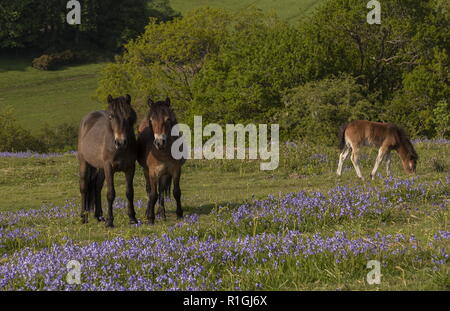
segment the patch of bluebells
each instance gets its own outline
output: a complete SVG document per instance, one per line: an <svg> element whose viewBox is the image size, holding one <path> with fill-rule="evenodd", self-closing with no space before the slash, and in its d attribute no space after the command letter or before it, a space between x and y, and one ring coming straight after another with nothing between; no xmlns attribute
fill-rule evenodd
<svg viewBox="0 0 450 311"><path fill-rule="evenodd" d="M65 205L59 206L49 205L45 205L40 208L15 211L8 211L0 212L0 226L11 226L16 224L20 222L21 220L29 218L40 218L51 219L66 218L75 216L76 212L75 211L77 206L74 201L66 201Z"/></svg>
<svg viewBox="0 0 450 311"><path fill-rule="evenodd" d="M4 252L8 245L8 244L12 244L19 243L24 244L24 242L31 242L31 241L35 242L40 236L40 232L34 229L30 228L21 228L9 229L4 227L0 227L0 254Z"/></svg>
<svg viewBox="0 0 450 311"><path fill-rule="evenodd" d="M0 158L37 158L41 159L57 157L61 157L67 155L75 155L78 153L75 151L71 151L63 153L39 153L31 151L27 151L25 152L0 152Z"/></svg>
<svg viewBox="0 0 450 311"><path fill-rule="evenodd" d="M264 288L264 278L255 279L255 275L266 274L273 269L277 270L287 261L296 263L296 268L314 261L325 260L325 264L339 264L348 260L365 260L378 256L387 259L413 252L419 263L425 260L420 256L421 244L414 236L406 236L402 234L384 235L377 233L371 236L353 237L344 232L336 232L331 236L324 236L320 234L308 235L288 226L276 232L245 233L240 236L215 238L211 236L200 237L196 228L199 222L199 215L186 215L184 220L171 227L167 234L127 239L115 238L111 240L80 245L68 239L63 245L57 244L38 250L28 247L11 254L4 254L0 259L0 290L180 290L212 290L233 288L238 289L246 285L245 281L251 280L256 288ZM398 206L397 195L406 201L414 197L405 195L412 192L423 195L421 188L427 186L414 179L407 181L388 179L383 189L338 186L325 194L320 192L289 194L279 198L271 196L267 199L245 204L234 210L217 210L213 216L228 229L241 229L254 221L283 224L301 223L308 219L322 220L326 217L335 219L343 217L356 218L372 213L378 215L387 209ZM72 201L61 207L46 207L36 210L0 213L0 223L13 226L24 219L38 217L57 218L78 216L78 206ZM440 251L430 258L437 268L448 261L448 252L440 245L448 245L450 232L438 231L428 246ZM66 283L67 264L71 259L81 262L82 285L70 285ZM2 234L8 239L33 237L36 233L25 228L7 232L3 229ZM231 285L221 272L226 270L231 271L237 277ZM126 200L117 199L114 208L126 208ZM437 186L448 188L448 179ZM141 200L135 206L140 209L145 206ZM395 196L389 197L394 192Z"/></svg>
<svg viewBox="0 0 450 311"><path fill-rule="evenodd" d="M410 141L414 144L420 143L437 144L446 145L450 144L450 140L444 138L438 139L437 139L419 138L418 139L414 139Z"/></svg>
<svg viewBox="0 0 450 311"><path fill-rule="evenodd" d="M274 228L274 224L282 227L297 228L305 223L320 223L324 221L337 221L342 218L353 219L369 215L379 215L399 208L399 203L410 202L419 198L423 199L429 196L434 200L441 193L448 193L449 179L444 182L438 181L432 185L433 191L429 191L431 186L425 183L420 183L418 178L403 180L391 177L386 179L383 189L374 188L339 186L332 189L327 193L317 192L307 192L291 193L281 197L269 196L267 199L244 204L236 209L230 210L223 208L213 211L220 222L226 223L231 229L260 226L261 228L268 227ZM445 208L441 204L440 208Z"/></svg>
<svg viewBox="0 0 450 311"><path fill-rule="evenodd" d="M319 256L327 256L338 263L359 256L365 260L381 254L385 256L400 255L412 249L405 235L385 235L377 234L360 238L352 238L342 231L328 237L317 234L305 237L300 231L291 230L277 233L264 233L253 236L248 235L232 239L223 238L217 240L210 236L201 240L198 236L172 236L166 235L127 239L117 238L99 243L95 242L85 245L77 245L70 241L62 245L55 244L50 247L37 251L27 248L17 252L6 258L0 266L0 289L49 290L218 290L224 284L221 272L227 269L238 274L238 279L254 272L255 267L275 268L291 259L299 261L314 260ZM66 284L67 264L70 260L78 260L81 264L81 285ZM263 287L263 283L257 283L257 287Z"/></svg>

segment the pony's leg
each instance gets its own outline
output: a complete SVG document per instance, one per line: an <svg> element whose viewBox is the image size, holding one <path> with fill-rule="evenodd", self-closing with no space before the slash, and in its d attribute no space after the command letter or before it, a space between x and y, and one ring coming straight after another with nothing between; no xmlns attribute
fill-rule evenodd
<svg viewBox="0 0 450 311"><path fill-rule="evenodd" d="M104 216L103 218L103 213L101 201L101 194L104 183L105 177L103 169L99 169L97 175L96 193L94 194L96 195L95 200L95 217L96 217L98 221L105 221Z"/></svg>
<svg viewBox="0 0 450 311"><path fill-rule="evenodd" d="M134 208L134 193L133 182L135 171L135 165L133 165L130 169L125 172L126 182L126 195L128 202L128 209L129 223L132 224L137 224L138 222L135 215L136 215Z"/></svg>
<svg viewBox="0 0 450 311"><path fill-rule="evenodd" d="M165 207L165 199L164 194L161 190L161 188L159 189L158 200L159 204L158 213L157 211L158 216L164 220L166 220Z"/></svg>
<svg viewBox="0 0 450 311"><path fill-rule="evenodd" d="M359 157L359 152L358 148L357 148L353 146L352 149L352 151L351 160L355 169L357 176L363 180L364 180L364 178L361 173L361 171L358 163Z"/></svg>
<svg viewBox="0 0 450 311"><path fill-rule="evenodd" d="M157 188L157 178L155 177L150 177L149 171L145 172L144 173L146 180L146 187L148 198L148 203L146 213L147 220L148 224L154 224L155 222L155 212L154 208L158 197Z"/></svg>
<svg viewBox="0 0 450 311"><path fill-rule="evenodd" d="M173 175L173 183L174 187L173 191L173 195L176 201L177 207L176 212L177 216L177 220L183 218L183 212L181 204L181 196L180 181L181 171L181 167L177 169L176 169Z"/></svg>
<svg viewBox="0 0 450 311"><path fill-rule="evenodd" d="M337 175L340 176L341 176L343 165L344 162L347 158L351 150L351 148L347 145L345 145L344 149L340 154L339 158L339 162L337 170Z"/></svg>
<svg viewBox="0 0 450 311"><path fill-rule="evenodd" d="M384 157L386 153L386 150L382 147L380 147L376 160L374 167L370 175L372 180L375 179L375 176L379 166L383 160Z"/></svg>
<svg viewBox="0 0 450 311"><path fill-rule="evenodd" d="M106 226L109 227L114 227L113 223L114 219L113 214L113 203L116 195L114 185L114 173L112 168L111 165L106 165L105 170L104 168L106 182L107 184L107 190L108 212L108 217L106 221Z"/></svg>
<svg viewBox="0 0 450 311"><path fill-rule="evenodd" d="M89 168L87 162L80 158L79 163L79 171L80 177L79 181L80 183L81 205L81 214L80 212L81 219L81 223L84 224L88 222L87 201L88 197L87 196L88 188L87 190L88 185L87 181Z"/></svg>
<svg viewBox="0 0 450 311"><path fill-rule="evenodd" d="M391 155L392 154L388 151L385 156L386 162L386 172L387 176L390 176L391 172L390 171Z"/></svg>
<svg viewBox="0 0 450 311"><path fill-rule="evenodd" d="M158 180L158 185L159 197L158 195L159 208L157 213L159 217L160 217L164 220L166 220L165 205L165 200L167 193L168 189L166 188L170 188L170 183L172 179L171 175L165 174L161 176L160 176Z"/></svg>

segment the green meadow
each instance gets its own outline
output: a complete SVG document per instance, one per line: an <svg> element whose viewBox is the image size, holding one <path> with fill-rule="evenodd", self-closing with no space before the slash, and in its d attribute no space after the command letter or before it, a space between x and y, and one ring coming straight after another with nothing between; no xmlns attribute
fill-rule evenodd
<svg viewBox="0 0 450 311"><path fill-rule="evenodd" d="M0 227L4 234L1 251L4 255L0 267L9 271L23 255L35 257L38 274L17 274L3 289L64 289L65 264L56 263L51 267L38 259L48 252L65 260L65 248L82 253L81 248L106 247L96 243L118 243L125 248L112 256L127 256L127 243L140 243L140 238L158 242L150 261L127 258L108 260L109 255L99 258L86 254L78 260L89 266L83 273L85 287L71 289L102 289L135 288L130 276L136 273L158 289L188 288L233 290L237 289L296 290L450 290L448 255L448 234L450 223L448 208L449 186L448 174L450 153L448 143L420 142L415 145L421 158L416 176L404 175L397 155L392 158L393 179L385 179L383 166L377 180L361 182L357 178L349 160L345 165L342 178L338 178L335 173L338 154L336 149L310 145L282 146L279 168L274 171L259 171L259 161L217 160L188 160L183 170L181 186L185 221L176 221L174 200L166 202L168 220L157 219L155 225L129 225L124 202L124 178L119 172L115 179L116 189L115 228L109 229L90 216L88 225L80 225L77 162L75 155L41 158L0 158ZM182 255L171 243L186 242L176 247L238 243L255 239L276 239L283 238L283 242L273 242L282 249L262 249L253 254L253 264L238 252L235 259L225 261L226 251L221 248L211 253L205 249L196 254ZM181 281L175 285L161 280L162 276L176 277L185 272L172 270L175 260L180 267L202 266L205 270L196 276L196 280L204 280L204 285ZM145 221L146 196L142 171L138 168L134 184L137 219ZM383 263L381 284L369 285L366 280L367 262L373 258ZM362 158L363 174L368 176L377 152L367 148ZM317 243L312 254L299 255L282 243L302 248L303 243ZM157 265L157 271L150 275L143 272L151 261ZM111 269L116 271L114 282L108 287L100 280L109 279ZM336 210L346 211L348 207L354 212L353 216L333 215ZM331 200L318 215L313 213L323 200ZM296 196L316 202L311 205L293 200ZM302 241L294 242L287 237L301 235ZM360 204L370 204L369 209L358 212ZM288 213L301 211L303 216L296 218ZM159 247L170 247L161 256L158 252ZM103 209L106 214L105 190L103 190ZM272 206L270 214L263 214L266 206ZM352 254L361 247L370 249ZM242 210L257 214L245 216ZM323 247L322 237L330 240ZM207 253L215 258L206 260ZM221 279L220 285L213 283Z"/></svg>

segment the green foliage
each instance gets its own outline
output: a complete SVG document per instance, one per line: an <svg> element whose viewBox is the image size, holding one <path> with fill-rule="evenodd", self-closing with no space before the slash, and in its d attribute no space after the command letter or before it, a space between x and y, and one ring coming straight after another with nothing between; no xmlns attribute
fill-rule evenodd
<svg viewBox="0 0 450 311"><path fill-rule="evenodd" d="M450 134L449 132L450 122L450 106L448 102L448 100L441 100L436 104L436 108L433 111L434 117L435 127L437 134L437 136L442 138L445 137Z"/></svg>
<svg viewBox="0 0 450 311"><path fill-rule="evenodd" d="M404 1L394 0L387 0L382 2L382 18L381 25L371 25L367 23L366 18L369 11L366 7L367 2L356 0L338 0L325 2L316 13L302 23L301 29L304 36L309 62L307 66L309 80L319 79L342 72L346 72L357 78L359 83L363 84L368 92L377 93L379 101L384 102L392 97L392 92L401 87L402 73L409 70L419 54L425 52L413 50L412 38L431 10L430 5L423 1L415 0Z"/></svg>
<svg viewBox="0 0 450 311"><path fill-rule="evenodd" d="M412 136L432 136L442 133L446 119L436 120L438 111L446 116L444 104L437 110L437 103L449 99L448 82L448 48L450 40L447 2L439 0L426 2L418 0L387 0L382 3L382 25L369 25L366 20L368 11L365 3L358 0L326 1L310 18L305 18L296 27L284 22L270 14L265 14L255 10L244 10L234 13L222 10L201 9L167 23L150 22L143 35L126 46L127 51L103 71L97 94L102 101L109 93L117 95L127 92L135 96L139 110L146 110L144 102L148 96L159 97L171 96L183 122L191 123L193 115L202 115L206 122L228 123L269 122L282 122L284 138L301 137L332 143L339 125L352 119L362 118L371 120L396 122L408 129Z"/></svg>
<svg viewBox="0 0 450 311"><path fill-rule="evenodd" d="M397 92L395 98L388 106L386 119L405 125L414 136L426 136L431 137L437 134L445 135L442 131L448 124L449 113L448 108L445 104L450 96L449 73L450 60L446 50L439 51L435 49L433 58L430 63L425 63L417 66L411 71L405 74L403 81L403 88ZM440 104L440 108L437 108L438 103L443 101L446 102Z"/></svg>
<svg viewBox="0 0 450 311"><path fill-rule="evenodd" d="M70 124L65 123L55 126L51 126L47 124L44 124L38 137L39 141L45 146L46 152L63 152L72 151L77 149L78 127L72 125Z"/></svg>
<svg viewBox="0 0 450 311"><path fill-rule="evenodd" d="M177 15L170 7L167 0L132 0L126 1L104 0L86 0L81 2L81 25L67 25L66 16L69 11L66 7L68 0L48 0L44 1L24 0L16 1L2 1L0 5L0 48L17 49L35 49L41 51L58 51L66 48L79 49L83 47L87 49L97 49L115 51L121 48L123 44L141 33L147 23L150 16L155 16L159 21L168 20Z"/></svg>
<svg viewBox="0 0 450 311"><path fill-rule="evenodd" d="M219 53L209 56L194 83L194 97L192 114L202 114L206 120L210 121L227 123L252 122L261 122L272 118L274 114L281 106L281 90L297 85L302 82L302 44L301 37L297 29L273 16L264 15L256 11L246 11L235 16L232 30L221 47Z"/></svg>
<svg viewBox="0 0 450 311"><path fill-rule="evenodd" d="M105 67L101 75L97 92L97 97L103 102L108 94L117 95L128 93L134 98L134 102L140 111L147 109L145 103L149 95L156 98L170 96L173 104L181 114L189 108L189 102L193 99L192 80L201 68L206 55L217 52L220 44L227 32L227 26L231 19L226 12L220 10L204 9L192 13L182 18L176 18L172 21L164 23L159 23L153 18L147 26L144 34L137 39L130 42L126 45L126 51L121 57L117 57L116 62Z"/></svg>
<svg viewBox="0 0 450 311"><path fill-rule="evenodd" d="M14 117L14 111L10 108L0 110L0 152L20 152L24 151L45 152L62 152L71 151L76 149L78 134L78 128L72 125L64 123L56 126L51 126L47 124L44 124L40 131L36 133L25 129L19 125L17 121Z"/></svg>
<svg viewBox="0 0 450 311"><path fill-rule="evenodd" d="M335 78L328 78L315 82L309 82L304 85L288 90L283 98L285 106L283 110L279 113L278 120L283 131L284 137L294 138L302 138L307 140L320 141L330 145L335 143L337 135L337 131L341 125L352 120L365 119L373 120L376 116L375 109L373 103L365 97L363 88L357 83L353 77L347 75L343 75Z"/></svg>

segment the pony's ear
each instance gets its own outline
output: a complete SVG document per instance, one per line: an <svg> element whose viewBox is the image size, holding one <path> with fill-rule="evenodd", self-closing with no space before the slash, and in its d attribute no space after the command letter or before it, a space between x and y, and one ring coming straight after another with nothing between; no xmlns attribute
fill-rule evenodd
<svg viewBox="0 0 450 311"><path fill-rule="evenodd" d="M169 106L170 106L170 98L168 97L166 97L165 102L166 105Z"/></svg>
<svg viewBox="0 0 450 311"><path fill-rule="evenodd" d="M108 103L111 103L113 101L113 97L110 95L108 95L107 100Z"/></svg>
<svg viewBox="0 0 450 311"><path fill-rule="evenodd" d="M149 97L147 104L149 107L149 108L153 107L151 106L154 105L154 101L150 98Z"/></svg>
<svg viewBox="0 0 450 311"><path fill-rule="evenodd" d="M131 104L131 96L128 94L127 93L125 99L126 97L126 101L130 106Z"/></svg>

